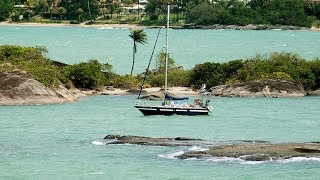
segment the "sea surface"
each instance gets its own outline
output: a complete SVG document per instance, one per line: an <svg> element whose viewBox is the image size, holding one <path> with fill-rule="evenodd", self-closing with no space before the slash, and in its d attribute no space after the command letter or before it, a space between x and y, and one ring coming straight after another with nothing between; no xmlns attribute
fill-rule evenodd
<svg viewBox="0 0 320 180"><path fill-rule="evenodd" d="M208 61L219 62L224 62L237 59L251 58L259 54L263 56L271 52L290 52L297 53L307 59L313 59L320 56L320 32L314 31L288 31L270 30L266 31L244 30L239 31L233 30L169 30L169 44L168 48L171 57L175 60L176 64L180 65L187 69L191 69L197 64ZM124 29L69 27L46 27L24 26L0 26L0 45L5 44L10 44L28 46L46 46L50 52L46 55L51 59L69 64L79 63L91 59L97 59L101 62L113 65L115 71L120 74L129 74L131 69L133 42L129 36L130 29ZM134 69L134 73L141 73L145 71L150 58L159 29L145 29L149 43L142 45L138 44L136 58L136 64ZM164 51L165 43L165 30L162 28L153 59L152 67L155 67L155 62L156 56L159 52Z"/></svg>
<svg viewBox="0 0 320 180"><path fill-rule="evenodd" d="M206 147L167 147L131 145L105 145L104 137L109 134L134 135L157 137L190 137L210 140L218 145L229 141L244 140L263 140L275 143L308 142L320 141L320 97L286 98L226 98L212 97L213 113L208 116L143 116L137 109L133 108L137 96L133 95L124 96L93 96L81 99L77 102L53 105L35 106L0 106L0 179L193 179L320 179L320 158L304 158L298 157L285 160L262 162L243 161L235 158L215 158L203 160L188 159L183 161L174 157L189 150L200 150ZM310 59L320 56L319 48L320 32L302 31L242 31L220 30L170 30L170 35L173 36L171 48L177 63L189 68L203 60L216 60L220 62L253 56L257 52L264 53L274 51L292 51ZM128 37L129 29L100 29L96 28L0 26L0 44L34 45L46 45L49 50L48 57L67 63L77 63L90 58L96 58L111 62L118 73L128 73L131 65L130 59L132 43ZM144 50L143 46L138 47L139 57L150 59L151 41ZM157 29L146 30L152 40L156 35ZM142 62L136 66L143 70Z"/></svg>

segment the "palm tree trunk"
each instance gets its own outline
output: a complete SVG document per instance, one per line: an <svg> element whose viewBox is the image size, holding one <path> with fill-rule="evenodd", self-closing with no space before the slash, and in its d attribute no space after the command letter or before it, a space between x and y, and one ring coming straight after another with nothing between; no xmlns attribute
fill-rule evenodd
<svg viewBox="0 0 320 180"><path fill-rule="evenodd" d="M135 62L135 45L136 45L134 40L133 51L133 58L132 67L130 75L132 76L133 72L133 70Z"/></svg>

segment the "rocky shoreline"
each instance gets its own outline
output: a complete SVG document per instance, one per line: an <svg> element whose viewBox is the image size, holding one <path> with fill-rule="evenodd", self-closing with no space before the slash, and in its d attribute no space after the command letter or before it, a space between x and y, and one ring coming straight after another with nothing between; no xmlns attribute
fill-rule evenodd
<svg viewBox="0 0 320 180"><path fill-rule="evenodd" d="M204 26L188 24L187 25L179 26L172 26L169 28L176 29L213 29L217 30L221 29L234 30L306 30L319 31L320 29L316 27L312 27L310 28L306 27L290 26L280 25L276 25L250 24L245 26L233 25L223 25L217 24L208 26ZM5 22L0 22L0 25L13 26L41 26L60 27L64 26L65 27L86 27L107 28L141 28L145 29L150 28L150 29L155 28L161 28L164 26L142 26L135 24L89 24L91 25L83 24L76 24L54 23L31 23L33 22L27 23Z"/></svg>
<svg viewBox="0 0 320 180"><path fill-rule="evenodd" d="M239 158L246 161L268 161L275 160L288 159L294 157L304 157L309 158L313 157L320 158L320 142L294 143L278 143L276 144L265 141L247 140L230 141L222 142L217 142L200 139L192 138L181 137L171 138L157 138L138 136L107 135L104 139L107 140L106 145L117 144L128 144L148 146L166 146L170 147L185 146L198 146L206 148L206 149L199 151L200 150L194 151L185 152L182 154L175 157L181 159L189 159L193 158L200 159L206 159L216 157L224 157Z"/></svg>
<svg viewBox="0 0 320 180"><path fill-rule="evenodd" d="M275 98L282 97L302 97L307 95L303 87L300 83L296 83L292 81L276 79L268 79L266 80L258 80L246 82L237 83L225 85L221 85L213 87L209 90L210 94L215 96L230 97L271 97Z"/></svg>
<svg viewBox="0 0 320 180"><path fill-rule="evenodd" d="M69 89L66 88L62 85L54 89L46 87L44 85L30 77L25 72L17 71L16 72L6 73L0 72L0 105L38 105L53 104L77 101L80 97L84 97L90 95L127 95L132 94L137 95L139 90L135 89L131 90L117 89L110 86L104 87L98 90L80 90L75 88ZM275 79L269 79L267 80L259 80L247 82L216 86L209 89L208 95L226 97L252 97L256 98L265 97L271 97L275 98L282 97L301 97L309 95L320 95L320 90L306 92L301 84L290 81ZM169 94L177 96L197 96L201 95L201 92L192 89L188 87L172 87L167 90ZM142 95L142 99L155 100L159 100L163 99L163 89L159 88L144 88Z"/></svg>
<svg viewBox="0 0 320 180"><path fill-rule="evenodd" d="M250 24L245 26L233 25L226 25L214 24L216 25L206 26L189 25L185 25L181 27L176 27L177 29L181 28L182 29L221 29L238 30L310 30L310 29L311 28L303 27L293 26L275 25L260 25ZM315 30L313 29L315 28L311 29L312 30Z"/></svg>

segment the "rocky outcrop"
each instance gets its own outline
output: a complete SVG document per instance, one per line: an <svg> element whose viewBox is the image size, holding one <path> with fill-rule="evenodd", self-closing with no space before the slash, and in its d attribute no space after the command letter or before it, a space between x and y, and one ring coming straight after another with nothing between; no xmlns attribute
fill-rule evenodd
<svg viewBox="0 0 320 180"><path fill-rule="evenodd" d="M309 96L320 96L320 89L316 89L318 90L311 91L307 91L307 93L305 93Z"/></svg>
<svg viewBox="0 0 320 180"><path fill-rule="evenodd" d="M137 136L130 136L112 135L108 135L103 139L114 140L116 141L111 141L106 144L134 144L138 145L157 146L192 146L201 144L205 143L200 139L188 138L184 137L168 138L156 138Z"/></svg>
<svg viewBox="0 0 320 180"><path fill-rule="evenodd" d="M238 83L227 85L221 85L213 87L209 90L211 95L227 97L301 97L306 95L306 93L302 85L291 81L270 79L268 80L261 80L239 83Z"/></svg>
<svg viewBox="0 0 320 180"><path fill-rule="evenodd" d="M77 100L81 96L85 96L79 91L75 90L72 92L62 86L55 90L46 87L41 83L28 76L26 73L22 73L16 72L6 73L0 72L0 105L34 105L51 104L67 102L71 102Z"/></svg>
<svg viewBox="0 0 320 180"><path fill-rule="evenodd" d="M149 137L135 136L127 135L129 136L115 135L108 135L103 139L108 140L105 144L129 144L151 146L167 146L171 147L182 146L194 146L205 147L206 149L187 152L177 156L177 158L182 159L197 158L201 159L205 159L215 157L225 157L238 158L247 161L264 161L286 159L294 157L316 157L320 158L320 142L298 143L286 143L272 144L266 141L248 140L226 141L221 141L217 142L200 139L192 138L179 137L173 138L155 138Z"/></svg>
<svg viewBox="0 0 320 180"><path fill-rule="evenodd" d="M177 157L181 159L194 158L200 158L223 157L228 157L239 158L248 161L262 161L273 160L286 159L294 157L320 157L320 144L314 143L290 143L286 144L255 144L237 145L219 146L211 148L211 149L199 152L197 151L187 152Z"/></svg>

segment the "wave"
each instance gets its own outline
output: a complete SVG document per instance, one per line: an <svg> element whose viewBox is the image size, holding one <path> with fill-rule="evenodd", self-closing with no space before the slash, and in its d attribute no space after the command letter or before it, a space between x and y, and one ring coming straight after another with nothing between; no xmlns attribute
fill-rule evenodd
<svg viewBox="0 0 320 180"><path fill-rule="evenodd" d="M260 161L246 161L242 159L238 158L226 157L216 157L208 159L205 161L218 162L228 162L244 164L251 165L267 163L273 162L271 163L287 163L304 162L320 162L320 158L314 157L295 157L287 159L276 160Z"/></svg>
<svg viewBox="0 0 320 180"><path fill-rule="evenodd" d="M91 142L91 144L98 145L104 145L104 143L99 141L94 140L94 141Z"/></svg>
<svg viewBox="0 0 320 180"><path fill-rule="evenodd" d="M260 161L247 161L243 159L239 158L227 157L211 157L213 158L206 159L204 160L208 162L221 163L237 163L247 165L251 165L267 163L286 163L313 162L320 162L320 157L294 157L287 159L274 160ZM178 159L178 156L184 154L184 151L178 151L176 152L167 154L163 154L157 155L160 157L170 159ZM189 149L190 150L191 149L195 151L202 151L206 150L206 149L195 146L194 146ZM192 158L188 158L184 160L202 160L204 159Z"/></svg>
<svg viewBox="0 0 320 180"><path fill-rule="evenodd" d="M316 162L320 162L320 157L295 157L291 158L283 160L277 160L283 163L299 162L311 162L309 161L313 162L311 161Z"/></svg>
<svg viewBox="0 0 320 180"><path fill-rule="evenodd" d="M203 148L196 146L192 146L192 147L188 149L191 151L205 151L210 149L204 148Z"/></svg>
<svg viewBox="0 0 320 180"><path fill-rule="evenodd" d="M159 157L171 159L177 159L177 156L184 154L184 151L180 151L176 152L167 154L162 154L158 155Z"/></svg>

